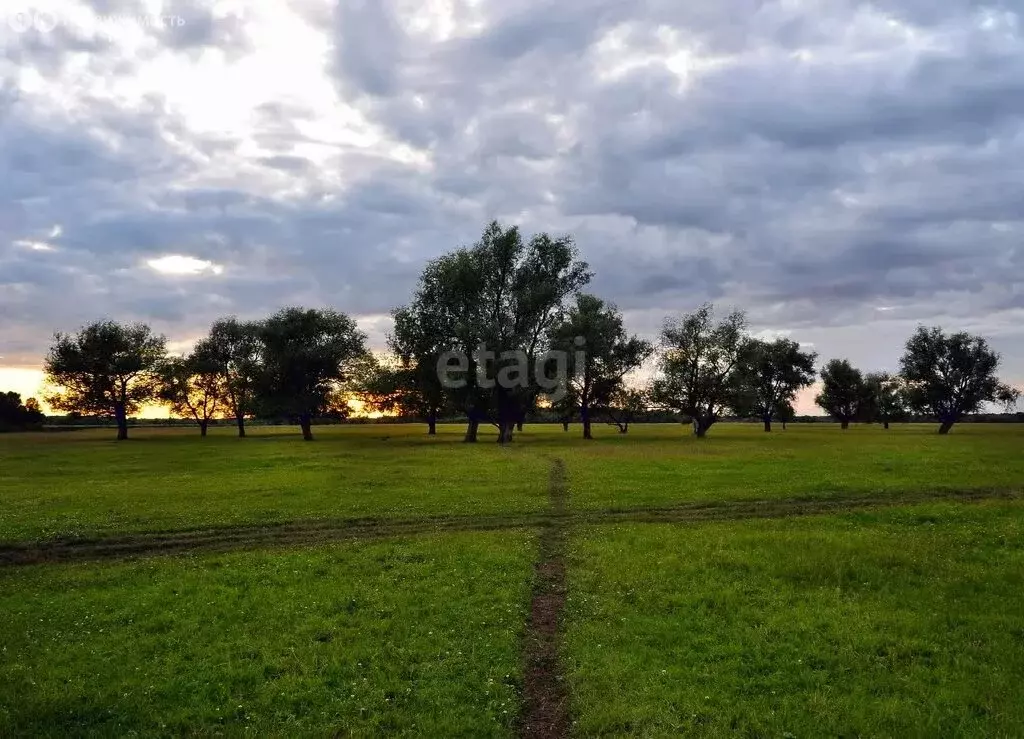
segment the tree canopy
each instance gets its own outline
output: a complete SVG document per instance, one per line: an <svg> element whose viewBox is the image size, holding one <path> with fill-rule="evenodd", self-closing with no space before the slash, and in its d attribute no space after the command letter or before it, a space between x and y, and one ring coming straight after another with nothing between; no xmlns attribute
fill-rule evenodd
<svg viewBox="0 0 1024 739"><path fill-rule="evenodd" d="M280 310L261 324L260 335L263 345L264 368L261 374L260 401L265 410L297 418L305 440L313 440L311 428L312 418L328 409L340 385L367 355L366 338L349 316L331 309L308 309L293 307Z"/></svg>
<svg viewBox="0 0 1024 739"><path fill-rule="evenodd" d="M999 363L999 355L991 349L984 338L963 332L947 334L940 328L919 326L907 342L901 361L902 375L907 384L907 399L912 409L934 416L940 423L939 434L946 434L965 414L977 412L985 402L1001 403L1011 408L1019 396L1019 391L1001 382L996 375Z"/></svg>
<svg viewBox="0 0 1024 739"><path fill-rule="evenodd" d="M793 402L798 390L812 384L816 376L815 369L816 353L801 351L799 342L784 338L778 338L772 341L752 339L745 343L742 350L737 375L736 400L733 407L739 415L754 415L763 421L765 431L771 431L772 421L784 406Z"/></svg>
<svg viewBox="0 0 1024 739"><path fill-rule="evenodd" d="M732 311L719 321L715 322L714 307L709 302L693 313L665 320L661 334L662 355L660 361L661 376L653 385L653 397L656 403L680 412L694 420L696 436L703 437L734 400L742 351L746 344L746 315L741 311Z"/></svg>
<svg viewBox="0 0 1024 739"><path fill-rule="evenodd" d="M816 404L839 422L844 430L848 428L850 422L863 416L868 402L867 390L862 373L851 365L849 361L844 359L831 359L821 371L822 389L815 399Z"/></svg>
<svg viewBox="0 0 1024 739"><path fill-rule="evenodd" d="M169 358L163 362L160 368L157 389L157 397L169 405L172 414L184 418L192 418L199 425L201 436L206 437L209 424L222 409L222 405L227 395L220 365L207 351L208 346L201 342L193 352L186 356Z"/></svg>
<svg viewBox="0 0 1024 739"><path fill-rule="evenodd" d="M107 320L89 324L73 335L57 333L44 367L47 383L60 389L46 399L52 408L85 414L114 416L117 424L117 439L128 439L127 417L138 411L140 405L156 399L160 367L165 355L166 338L153 334L149 326L140 323L122 324Z"/></svg>
<svg viewBox="0 0 1024 739"><path fill-rule="evenodd" d="M209 334L196 345L196 354L206 358L216 368L223 394L221 409L230 413L235 420L239 437L245 437L245 419L255 412L256 398L263 369L263 347L260 323L240 321L233 316L216 321L211 327Z"/></svg>
<svg viewBox="0 0 1024 739"><path fill-rule="evenodd" d="M592 410L609 404L613 396L621 389L625 375L639 367L653 351L651 343L626 333L621 314L617 308L592 295L580 294L563 319L551 331L551 347L566 354L568 362L567 378L572 392L568 397L572 398L580 415L584 439L592 439Z"/></svg>
<svg viewBox="0 0 1024 739"><path fill-rule="evenodd" d="M561 317L566 301L591 279L586 264L576 259L576 250L571 237L553 237L542 233L525 240L517 227L491 222L475 245L462 248L427 263L412 302L396 314L414 329L424 360L437 354L434 366L451 398L468 415L466 441L475 442L480 421L491 418L499 428L498 443L510 442L514 427L535 404L540 393L555 390L560 378L548 376L547 352L550 344L550 330Z"/></svg>
<svg viewBox="0 0 1024 739"><path fill-rule="evenodd" d="M865 375L864 379L866 394L864 420L882 423L887 430L891 422L905 417L907 412L906 403L906 394L900 377L887 372L876 372Z"/></svg>

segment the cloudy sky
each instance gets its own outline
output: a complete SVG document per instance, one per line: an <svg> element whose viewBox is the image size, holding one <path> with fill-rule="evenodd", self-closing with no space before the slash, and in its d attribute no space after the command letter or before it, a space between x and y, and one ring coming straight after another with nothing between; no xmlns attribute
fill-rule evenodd
<svg viewBox="0 0 1024 739"><path fill-rule="evenodd" d="M34 393L51 334L99 317L145 320L184 348L219 315L262 316L285 304L330 305L355 315L377 345L389 328L388 310L406 300L426 259L473 240L491 218L514 222L531 231L570 232L596 273L592 290L620 305L634 331L653 336L665 314L693 309L705 300L746 308L757 331L789 334L827 357L846 356L865 369L894 369L904 340L918 322L984 333L1004 356L1003 377L1024 383L1024 4L1019 0L197 0L164 3L127 0L2 0L0 27L0 385Z"/></svg>

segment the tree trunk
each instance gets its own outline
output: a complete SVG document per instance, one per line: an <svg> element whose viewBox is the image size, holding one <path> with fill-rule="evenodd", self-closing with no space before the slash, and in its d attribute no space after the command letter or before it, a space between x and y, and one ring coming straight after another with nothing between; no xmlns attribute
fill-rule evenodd
<svg viewBox="0 0 1024 739"><path fill-rule="evenodd" d="M583 439L593 439L592 432L592 425L588 406L583 406L581 409L581 420L583 428Z"/></svg>
<svg viewBox="0 0 1024 739"><path fill-rule="evenodd" d="M713 423L714 422L709 419L698 418L695 422L695 433L698 438L704 438Z"/></svg>
<svg viewBox="0 0 1024 739"><path fill-rule="evenodd" d="M435 414L430 414L427 419L428 429L428 435L432 436L436 435L436 429L437 419Z"/></svg>
<svg viewBox="0 0 1024 739"><path fill-rule="evenodd" d="M517 431L522 432L523 430L524 425L524 421L521 420L516 422L515 427Z"/></svg>
<svg viewBox="0 0 1024 739"><path fill-rule="evenodd" d="M117 440L119 441L128 439L128 430L126 410L125 404L122 402L115 403L115 416L117 427Z"/></svg>
<svg viewBox="0 0 1024 739"><path fill-rule="evenodd" d="M236 417L236 421L238 432L238 438L245 438L246 434L245 425L244 415L239 413Z"/></svg>
<svg viewBox="0 0 1024 739"><path fill-rule="evenodd" d="M621 434L626 434L628 431L628 423L626 424L619 424L618 426L620 435Z"/></svg>
<svg viewBox="0 0 1024 739"><path fill-rule="evenodd" d="M479 424L479 420L471 416L468 421L467 429L464 438L464 442L469 443L476 443L478 434Z"/></svg>
<svg viewBox="0 0 1024 739"><path fill-rule="evenodd" d="M889 423L891 423L887 420L886 419L883 423L883 428L886 430L890 429L889 428Z"/></svg>
<svg viewBox="0 0 1024 739"><path fill-rule="evenodd" d="M782 430L785 431L787 427L787 423L786 421L782 421Z"/></svg>
<svg viewBox="0 0 1024 739"><path fill-rule="evenodd" d="M300 417L300 425L302 432L303 439L306 441L313 441L313 435L311 429L311 418L310 414L302 414Z"/></svg>
<svg viewBox="0 0 1024 739"><path fill-rule="evenodd" d="M765 417L763 420L764 432L772 432L772 421L770 417Z"/></svg>
<svg viewBox="0 0 1024 739"><path fill-rule="evenodd" d="M569 421L562 421L563 431L566 432L569 430Z"/></svg>
<svg viewBox="0 0 1024 739"><path fill-rule="evenodd" d="M843 419L842 421L841 419L841 429L846 430L849 428L849 420L847 420Z"/></svg>
<svg viewBox="0 0 1024 739"><path fill-rule="evenodd" d="M939 429L939 435L947 435L955 423L952 421L943 421Z"/></svg>
<svg viewBox="0 0 1024 739"><path fill-rule="evenodd" d="M513 437L514 425L510 420L502 419L499 423L499 431L497 443L503 445L510 443Z"/></svg>
<svg viewBox="0 0 1024 739"><path fill-rule="evenodd" d="M208 421L204 420L199 422L201 438L202 437L206 438L208 429Z"/></svg>

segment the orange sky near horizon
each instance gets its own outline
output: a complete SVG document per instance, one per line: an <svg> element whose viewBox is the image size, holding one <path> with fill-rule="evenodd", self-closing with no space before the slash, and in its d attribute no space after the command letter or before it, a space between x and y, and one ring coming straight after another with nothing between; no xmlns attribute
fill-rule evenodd
<svg viewBox="0 0 1024 739"><path fill-rule="evenodd" d="M13 391L20 393L23 401L31 396L38 399L44 412L50 412L43 399L45 388L43 373L40 369L20 367L0 367L0 392ZM822 411L814 405L814 396L818 390L815 385L798 393L796 408L798 415L822 415ZM154 418L167 418L171 415L166 407L158 405L151 405L143 408L139 417ZM360 408L355 407L357 414Z"/></svg>
<svg viewBox="0 0 1024 739"><path fill-rule="evenodd" d="M43 411L48 414L52 411L43 399L46 392L44 377L42 370L33 368L16 367L0 367L0 392L14 391L20 393L23 402L31 397L37 398ZM165 406L157 404L144 405L137 418L170 418L169 409ZM357 414L361 411L362 404L358 401L349 401L350 405ZM380 413L369 413L368 417L379 417Z"/></svg>
<svg viewBox="0 0 1024 739"><path fill-rule="evenodd" d="M14 391L20 393L23 401L30 397L36 397L45 413L51 412L43 399L45 391L43 372L39 369L22 367L0 367L0 392ZM796 406L797 415L824 415L823 411L814 404L814 397L819 390L819 382L798 392ZM170 418L170 413L166 407L159 405L149 405L144 407L139 417L150 418ZM361 406L358 401L349 402L358 414ZM1017 384L1018 389L1024 392L1024 384ZM375 413L369 417L376 417L380 415Z"/></svg>

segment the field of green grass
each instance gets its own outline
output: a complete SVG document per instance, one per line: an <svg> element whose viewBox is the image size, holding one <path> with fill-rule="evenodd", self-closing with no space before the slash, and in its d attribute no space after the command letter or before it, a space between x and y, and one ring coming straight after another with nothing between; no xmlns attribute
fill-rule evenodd
<svg viewBox="0 0 1024 739"><path fill-rule="evenodd" d="M294 428L254 428L246 440L235 439L230 428L216 428L203 440L194 429L135 429L131 441L118 444L108 429L58 433L0 435L0 541L320 519L535 513L546 506L547 469L555 457L566 460L574 509L593 510L673 505L681 502L775 498L819 498L941 490L1018 489L1024 485L1024 425L960 424L949 437L938 437L933 425L895 425L888 432L876 426L853 427L844 433L834 424L795 425L766 434L755 424L719 424L701 441L680 425L637 425L626 436L599 425L593 443L582 442L577 425L564 433L559 425L530 426L507 448L498 447L489 428L478 445L461 444L462 426L440 426L437 437L428 437L421 425L374 425L317 428L317 442L303 442Z"/></svg>
<svg viewBox="0 0 1024 739"><path fill-rule="evenodd" d="M794 424L767 434L757 424L721 424L713 427L706 439L699 440L675 426L639 426L629 432L632 444L608 431L591 444L571 444L563 452L570 471L575 508L586 509L671 505L682 502L748 499L827 498L891 494L895 501L899 494L947 490L1018 489L1024 486L1024 425L959 424L948 438L937 435L935 425L894 425L888 431L878 426L854 425L844 432L837 424Z"/></svg>
<svg viewBox="0 0 1024 739"><path fill-rule="evenodd" d="M538 511L545 505L548 458L486 443L463 446L458 428L445 426L441 435L431 438L420 425L332 427L317 429L317 442L303 442L296 429L276 427L252 428L247 439L237 439L230 428L212 429L205 440L193 429L135 429L129 442L117 443L108 429L41 434L0 434L0 540L44 538L332 518L456 515Z"/></svg>
<svg viewBox="0 0 1024 739"><path fill-rule="evenodd" d="M684 733L709 736L1019 736L1024 735L1024 707L1018 687L1024 682L1024 507L1017 502L965 506L929 505L838 516L678 525L591 526L579 532L571 551L566 653L578 731L582 736L611 735L663 736Z"/></svg>
<svg viewBox="0 0 1024 739"><path fill-rule="evenodd" d="M524 532L462 534L320 547L305 550L145 559L126 563L47 566L0 570L0 611L5 619L0 651L0 735L138 734L174 736L198 732L374 735L408 733L436 736L506 736L517 715L518 653L529 586L534 537Z"/></svg>
<svg viewBox="0 0 1024 739"><path fill-rule="evenodd" d="M109 429L0 436L0 735L242 734L511 736L522 732L530 681L528 654L541 570L556 593L561 576L569 594L557 621L556 660L575 735L920 736L1024 736L1024 705L1015 694L1024 677L1024 425L960 424L945 438L932 425L856 426L845 432L830 424L795 425L766 434L757 425L720 424L700 441L681 425L634 426L626 436L600 425L592 443L579 439L579 427L530 426L504 449L487 428L477 446L461 444L462 428L385 425L318 427L314 444L303 442L294 428L257 428L243 441L223 427L204 440L192 429L133 429L131 441L117 443ZM548 545L539 534L556 530L568 537L568 553Z"/></svg>

